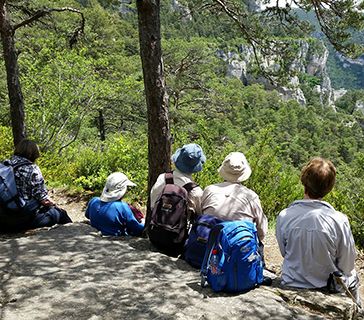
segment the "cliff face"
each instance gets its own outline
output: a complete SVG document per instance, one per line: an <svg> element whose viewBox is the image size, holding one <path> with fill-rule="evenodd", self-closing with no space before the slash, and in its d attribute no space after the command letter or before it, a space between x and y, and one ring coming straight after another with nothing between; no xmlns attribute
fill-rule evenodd
<svg viewBox="0 0 364 320"><path fill-rule="evenodd" d="M304 93L302 84L302 79L308 79L309 87L310 92L319 96L321 103L331 105L333 102L333 91L331 86L331 82L326 69L326 64L328 56L328 51L322 43L317 41L310 41L298 40L294 42L296 49L296 54L292 55L286 66L292 75L288 79L285 85L278 85L273 83L263 76L256 73L257 68L257 64L252 47L245 45L240 45L235 51L225 50L219 50L217 55L227 63L227 76L236 77L240 79L246 85L254 83L260 83L264 85L266 89L271 90L275 89L281 94L284 99L295 99L301 104L306 104L307 98ZM265 69L263 70L277 72L283 68L278 61L277 57L272 56L264 57L258 52L258 56L260 60L260 66ZM305 92L307 93L307 83Z"/></svg>
<svg viewBox="0 0 364 320"><path fill-rule="evenodd" d="M132 11L129 6L132 2L132 0L120 0L119 12L122 14L126 14L132 12Z"/></svg>

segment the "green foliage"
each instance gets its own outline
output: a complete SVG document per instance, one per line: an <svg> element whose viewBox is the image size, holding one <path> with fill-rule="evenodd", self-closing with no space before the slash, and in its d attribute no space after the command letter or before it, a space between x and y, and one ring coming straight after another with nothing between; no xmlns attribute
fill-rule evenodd
<svg viewBox="0 0 364 320"><path fill-rule="evenodd" d="M1 140L0 147L0 155L1 159L5 159L10 157L13 151L13 145L12 132L10 128L11 127L0 126L0 142Z"/></svg>
<svg viewBox="0 0 364 320"><path fill-rule="evenodd" d="M216 57L216 50L223 49L239 52L239 45L246 42L238 26L221 13L210 15L200 10L194 12L191 20L181 11L173 11L169 1L162 1L162 16L163 48L167 88L169 95L171 127L175 149L186 143L195 142L201 145L208 158L203 171L195 175L196 181L203 187L221 181L217 171L226 155L233 151L240 151L246 154L254 172L246 184L259 195L265 212L272 222L279 212L293 201L302 197L303 190L299 180L299 170L311 157L320 155L332 159L339 170L336 188L327 198L335 207L349 216L356 240L364 248L364 207L363 198L364 156L364 116L353 111L356 102L362 99L362 92L349 93L338 102L338 112L322 106L315 95L311 95L308 106L302 106L294 101L282 101L277 91L268 92L260 85L245 86L240 79L226 78L225 64ZM146 126L147 110L144 102L142 73L140 60L136 18L133 12L122 16L113 10L114 4L112 0L95 1L38 0L31 4L34 9L40 6L72 6L81 8L86 18L85 35L71 51L67 46L68 36L78 22L77 17L60 14L17 32L21 78L26 105L28 134L41 143L43 154L38 162L49 185L90 191L97 195L101 192L107 176L114 171L122 171L138 185L128 193L128 200L146 205L148 168ZM3 159L9 157L12 151L12 143L6 94L5 77L0 77L0 105L2 116L0 131L0 153ZM247 25L256 27L261 21L267 22L260 34L274 36L273 40L283 46L284 40L292 45L289 55L290 59L294 59L302 39L287 37L277 20L261 20L256 15L246 21ZM300 75L309 93L321 81L314 76ZM307 38L314 53L323 49L321 42ZM106 141L101 141L100 114L103 118L106 132ZM235 1L238 8L243 10L244 2ZM199 5L200 0L189 4L191 9ZM296 28L295 33L301 37L305 34Z"/></svg>
<svg viewBox="0 0 364 320"><path fill-rule="evenodd" d="M303 10L297 9L296 11L300 19L304 21L309 21L310 24L314 26L315 31L312 35L323 40L327 49L329 50L329 54L327 62L327 69L333 88L337 89L341 88L352 89L358 89L363 87L364 83L364 79L362 69L362 65L359 63L349 63L345 62L344 57L336 51L336 50L328 40L324 38L320 30L319 23L313 11L309 12L304 12ZM352 42L364 44L363 32L361 31L354 32L353 30L350 30ZM362 50L359 54L363 54Z"/></svg>
<svg viewBox="0 0 364 320"><path fill-rule="evenodd" d="M348 92L335 102L336 107L350 114L353 114L355 110L356 104L358 102L363 102L364 104L364 90L349 90Z"/></svg>
<svg viewBox="0 0 364 320"><path fill-rule="evenodd" d="M93 144L89 140L87 145L78 143L64 150L61 155L49 152L44 154L40 159L39 163L43 170L44 176L51 181L55 182L53 185L67 186L72 189L90 190L96 194L100 194L104 186L107 176L113 172L120 171L127 175L127 177L137 184L137 188L131 190L129 197L134 202L144 203L147 198L147 178L148 168L146 144L146 136L141 133L137 139L130 134L110 136L104 143L95 141Z"/></svg>
<svg viewBox="0 0 364 320"><path fill-rule="evenodd" d="M264 211L270 220L274 220L275 216L284 208L288 206L293 201L302 197L303 190L299 182L299 178L298 171L288 164L283 162L279 159L279 148L272 148L273 141L272 136L272 132L269 128L261 130L258 135L259 138L246 154L253 170L252 176L248 181L248 187L252 188L259 196L262 202Z"/></svg>
<svg viewBox="0 0 364 320"><path fill-rule="evenodd" d="M364 176L364 153L355 154L355 158L349 166L343 163L338 166L337 182L334 189L325 199L331 203L336 209L348 215L353 233L357 244L362 248L364 247L364 185L362 180Z"/></svg>

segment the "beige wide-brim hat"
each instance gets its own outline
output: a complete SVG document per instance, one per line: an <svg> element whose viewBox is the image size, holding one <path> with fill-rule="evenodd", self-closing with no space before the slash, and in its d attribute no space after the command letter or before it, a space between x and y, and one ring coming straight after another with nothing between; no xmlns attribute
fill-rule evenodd
<svg viewBox="0 0 364 320"><path fill-rule="evenodd" d="M244 154L240 152L233 152L228 154L224 160L218 171L220 175L225 181L230 182L242 182L248 179L251 175L252 171L246 158Z"/></svg>
<svg viewBox="0 0 364 320"><path fill-rule="evenodd" d="M129 180L126 176L126 175L120 172L114 172L108 176L105 186L102 193L100 197L101 201L106 202L110 202L119 200L125 195L128 186L136 186L136 184Z"/></svg>

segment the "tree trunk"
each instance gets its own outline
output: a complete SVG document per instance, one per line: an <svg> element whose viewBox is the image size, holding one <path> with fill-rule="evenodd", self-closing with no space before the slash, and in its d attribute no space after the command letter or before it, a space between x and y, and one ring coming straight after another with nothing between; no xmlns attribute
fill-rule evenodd
<svg viewBox="0 0 364 320"><path fill-rule="evenodd" d="M146 101L148 113L148 161L149 167L148 190L148 194L160 173L169 171L171 167L170 159L171 145L168 111L168 97L166 91L164 79L161 46L160 23L160 0L137 0L138 21L139 27L140 54L142 63ZM148 196L148 211L150 207L150 199ZM150 213L147 216L147 225L149 222Z"/></svg>
<svg viewBox="0 0 364 320"><path fill-rule="evenodd" d="M15 44L13 27L11 25L6 6L6 0L0 0L0 31L7 77L7 83L9 98L12 127L14 146L26 136L25 130L24 113L24 102L19 79L18 59Z"/></svg>

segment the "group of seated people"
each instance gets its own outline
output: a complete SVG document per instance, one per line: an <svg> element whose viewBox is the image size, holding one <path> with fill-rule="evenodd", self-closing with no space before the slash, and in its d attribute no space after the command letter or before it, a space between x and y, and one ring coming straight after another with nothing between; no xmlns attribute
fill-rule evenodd
<svg viewBox="0 0 364 320"><path fill-rule="evenodd" d="M333 189L335 183L336 169L332 162L326 159L317 157L308 162L301 171L301 181L304 187L304 196L302 200L294 201L290 206L279 213L276 225L276 236L280 251L284 259L282 269L282 284L290 287L316 289L324 289L329 286L335 290L340 291L341 287L331 275L337 271L342 273L345 284L360 306L359 280L354 267L356 249L348 218L321 199ZM261 205L259 197L255 192L242 184L251 176L252 171L244 154L240 152L232 152L226 156L218 170L223 182L208 186L203 190L198 186L193 188L188 194L188 210L195 215L211 215L224 220L250 220L256 224L259 240L263 245L268 226L268 222ZM88 204L85 215L90 220L90 224L104 235L114 236L141 235L144 229L144 219L135 216L132 207L122 200L128 188L137 186L121 172L115 172L108 176L105 186L100 197L94 197ZM50 200L39 168L34 162L39 156L39 148L33 141L23 140L15 149L14 156L9 160L14 164L20 162L24 163L14 172L18 190L26 200L37 200L37 207L32 213L32 218L21 228L28 229L72 222L65 211L59 208ZM203 150L199 145L192 143L179 148L173 155L171 159L175 167L173 171L174 184L181 187L193 181L192 174L201 171L206 160ZM164 174L160 174L152 188L150 196L152 209L166 184Z"/></svg>

